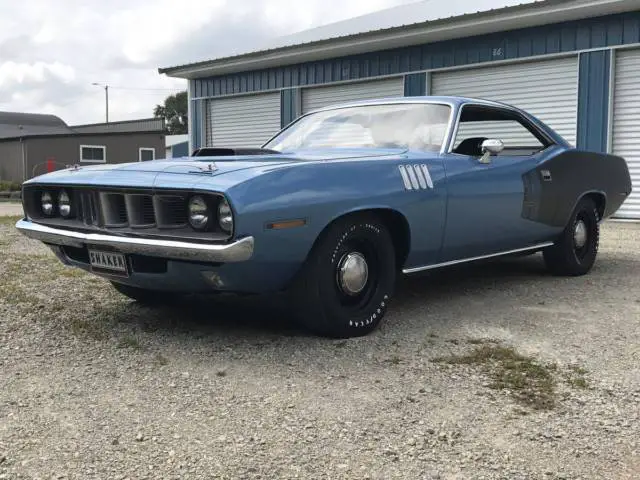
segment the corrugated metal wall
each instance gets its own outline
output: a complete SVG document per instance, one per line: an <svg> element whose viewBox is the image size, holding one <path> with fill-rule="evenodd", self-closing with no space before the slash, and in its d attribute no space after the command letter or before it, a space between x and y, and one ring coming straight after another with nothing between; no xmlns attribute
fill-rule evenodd
<svg viewBox="0 0 640 480"><path fill-rule="evenodd" d="M578 56L573 57L517 64L439 72L434 72L432 76L432 91L434 95L457 95L481 98L508 103L523 109L547 123L574 146L576 141L577 108L578 96ZM513 135L518 136L514 130Z"/></svg>
<svg viewBox="0 0 640 480"><path fill-rule="evenodd" d="M398 77L383 80L342 84L322 87L308 88L302 90L302 112L306 113L313 110L336 104L352 101L399 96L404 96L404 77Z"/></svg>
<svg viewBox="0 0 640 480"><path fill-rule="evenodd" d="M640 49L620 52L616 56L616 67L614 93L613 140L613 153L623 157L627 160L633 184L633 192L617 213L616 216L628 218L640 219Z"/></svg>
<svg viewBox="0 0 640 480"><path fill-rule="evenodd" d="M206 146L218 146L235 147L240 146L259 147L280 130L281 119L280 98L280 92L232 97L209 100L207 105L206 134Z"/></svg>

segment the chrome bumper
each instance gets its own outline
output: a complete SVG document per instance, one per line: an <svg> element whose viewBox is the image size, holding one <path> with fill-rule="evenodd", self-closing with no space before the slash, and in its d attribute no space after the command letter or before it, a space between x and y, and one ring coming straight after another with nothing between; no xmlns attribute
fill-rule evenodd
<svg viewBox="0 0 640 480"><path fill-rule="evenodd" d="M220 245L207 244L176 241L115 236L102 234L85 233L53 228L22 219L16 223L16 228L26 236L53 245L76 247L80 248L89 245L93 247L106 246L112 247L123 253L146 255L171 259L210 262L241 262L250 259L253 253L254 237L246 237L230 244Z"/></svg>

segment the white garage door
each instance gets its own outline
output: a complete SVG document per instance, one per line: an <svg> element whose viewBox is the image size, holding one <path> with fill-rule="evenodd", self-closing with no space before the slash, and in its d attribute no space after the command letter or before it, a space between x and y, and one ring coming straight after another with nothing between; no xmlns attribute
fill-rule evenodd
<svg viewBox="0 0 640 480"><path fill-rule="evenodd" d="M280 92L223 98L209 100L207 105L206 146L233 147L245 146L250 147L259 147L280 130Z"/></svg>
<svg viewBox="0 0 640 480"><path fill-rule="evenodd" d="M516 106L538 117L565 138L570 144L575 145L577 130L578 74L578 57L565 58L535 62L440 72L434 72L432 78L432 95L449 95L473 97L502 102Z"/></svg>
<svg viewBox="0 0 640 480"><path fill-rule="evenodd" d="M303 113L336 104L354 101L378 98L395 97L404 95L404 81L403 77L389 79L363 82L351 83L329 86L307 88L302 91L302 107Z"/></svg>
<svg viewBox="0 0 640 480"><path fill-rule="evenodd" d="M614 92L613 141L613 153L626 159L632 179L632 193L615 215L618 217L640 219L640 80L640 50L634 50L616 53L616 68Z"/></svg>

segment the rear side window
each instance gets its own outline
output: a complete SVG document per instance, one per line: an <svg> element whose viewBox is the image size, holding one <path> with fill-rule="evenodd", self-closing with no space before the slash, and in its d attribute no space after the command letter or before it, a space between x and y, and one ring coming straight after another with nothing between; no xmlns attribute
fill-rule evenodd
<svg viewBox="0 0 640 480"><path fill-rule="evenodd" d="M548 140L528 122L516 113L511 111L488 107L470 105L463 108L453 146L453 152L468 155L482 155L480 148L483 139L494 139L501 140L504 144L505 148L501 155L532 155L546 148L549 144Z"/></svg>

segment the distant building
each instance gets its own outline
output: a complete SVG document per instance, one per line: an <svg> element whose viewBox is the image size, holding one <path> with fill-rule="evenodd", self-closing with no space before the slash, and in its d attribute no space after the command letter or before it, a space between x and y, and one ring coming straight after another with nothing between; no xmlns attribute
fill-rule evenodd
<svg viewBox="0 0 640 480"><path fill-rule="evenodd" d="M165 150L165 126L164 119L153 118L129 121L70 126L57 116L51 115L5 112L0 112L0 180L21 182L38 175L74 164L86 164L119 163L152 160L164 156Z"/></svg>
<svg viewBox="0 0 640 480"><path fill-rule="evenodd" d="M188 134L181 134L179 135L167 135L166 138L165 158L173 158L185 156L189 156L188 141Z"/></svg>
<svg viewBox="0 0 640 480"><path fill-rule="evenodd" d="M613 153L627 158L634 190L617 215L640 220L640 2L636 0L500 0L491 2L462 0L436 1L424 0L288 35L251 51L235 52L211 60L159 69L168 76L188 79L190 150L205 146L260 146L281 128L307 112L341 102L394 96L455 95L485 98L512 104L535 114L579 148Z"/></svg>

